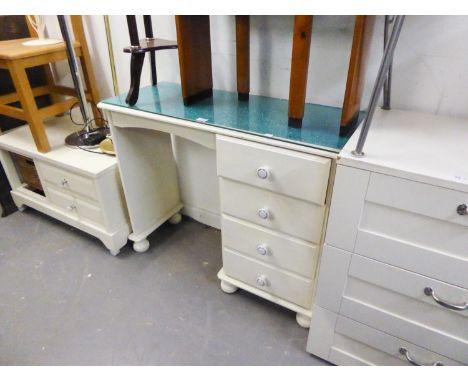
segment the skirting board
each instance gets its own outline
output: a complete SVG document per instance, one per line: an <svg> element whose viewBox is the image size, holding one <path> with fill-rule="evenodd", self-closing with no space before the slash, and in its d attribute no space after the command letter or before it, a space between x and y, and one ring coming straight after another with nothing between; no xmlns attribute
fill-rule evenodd
<svg viewBox="0 0 468 382"><path fill-rule="evenodd" d="M203 224L213 227L217 229L221 229L221 219L219 214L197 207L188 205L184 205L184 207L181 212L184 215L188 216L197 221Z"/></svg>

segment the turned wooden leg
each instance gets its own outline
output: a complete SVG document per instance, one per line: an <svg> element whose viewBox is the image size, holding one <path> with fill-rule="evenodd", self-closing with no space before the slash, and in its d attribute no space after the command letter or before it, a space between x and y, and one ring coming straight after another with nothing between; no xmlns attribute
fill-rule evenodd
<svg viewBox="0 0 468 382"><path fill-rule="evenodd" d="M288 121L288 126L300 128L302 125L302 121L304 114L308 70L310 50L313 16L295 16L294 23L293 43L291 64L290 87L289 98Z"/></svg>
<svg viewBox="0 0 468 382"><path fill-rule="evenodd" d="M132 106L136 104L139 96L139 91L142 69L144 61L145 55L144 53L131 53L131 64L130 69L131 81L130 88L127 95L126 99L126 103Z"/></svg>
<svg viewBox="0 0 468 382"><path fill-rule="evenodd" d="M176 16L177 39L179 54L179 61L182 93L184 105L188 106L201 100L212 96L212 90L213 86L212 79L212 69L211 52L210 31L209 16Z"/></svg>
<svg viewBox="0 0 468 382"><path fill-rule="evenodd" d="M352 46L350 57L347 80L340 126L340 136L345 136L354 130L357 124L360 110L360 106L365 77L365 71L372 34L375 18L375 16L356 16L355 23Z"/></svg>
<svg viewBox="0 0 468 382"><path fill-rule="evenodd" d="M236 26L236 62L237 84L238 100L244 101L249 99L250 77L250 21L249 16L235 16Z"/></svg>

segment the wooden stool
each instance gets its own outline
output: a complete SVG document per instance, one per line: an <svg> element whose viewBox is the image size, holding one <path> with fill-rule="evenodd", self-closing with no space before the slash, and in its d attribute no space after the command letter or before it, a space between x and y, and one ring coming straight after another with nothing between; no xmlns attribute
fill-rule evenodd
<svg viewBox="0 0 468 382"><path fill-rule="evenodd" d="M52 45L32 46L26 46L21 43L32 39L25 39L0 41L0 68L7 69L12 79L16 92L0 96L0 114L25 121L29 124L33 138L39 152L50 152L50 147L43 123L44 119L66 112L79 101L75 96L76 92L74 88L55 85L48 69L47 73L49 85L32 88L29 82L27 74L27 68L45 65L67 59L65 44L61 43ZM80 57L87 89L86 96L88 101L92 102L94 118L98 121L100 114L95 104L99 99L99 95L93 71L92 71L90 55L84 35L84 31L81 16L70 16L76 41L74 44L76 55ZM35 97L49 93L53 102L49 107L37 108ZM17 101L21 102L21 108L9 105ZM61 102L58 95L71 96L67 99Z"/></svg>

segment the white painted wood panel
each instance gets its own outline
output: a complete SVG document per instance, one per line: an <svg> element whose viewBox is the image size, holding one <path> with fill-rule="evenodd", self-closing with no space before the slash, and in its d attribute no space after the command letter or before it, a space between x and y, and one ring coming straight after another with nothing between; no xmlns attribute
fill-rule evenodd
<svg viewBox="0 0 468 382"><path fill-rule="evenodd" d="M338 318L338 314L322 308L314 304L312 311L312 319L311 321L306 350L311 353L328 361L331 346L332 346L335 333L335 326Z"/></svg>
<svg viewBox="0 0 468 382"><path fill-rule="evenodd" d="M218 175L279 193L312 202L321 205L325 204L331 160L330 159L256 143L217 135L217 167ZM266 178L262 179L257 173L257 169L264 169Z"/></svg>
<svg viewBox="0 0 468 382"><path fill-rule="evenodd" d="M352 252L354 248L357 232L362 211L370 174L366 171L356 169L349 167L338 165L336 172L326 234L326 243Z"/></svg>
<svg viewBox="0 0 468 382"><path fill-rule="evenodd" d="M181 207L175 162L173 156L170 134L144 129L135 128L127 129L114 127L111 119L110 124L114 144L118 153L117 158L133 233L133 239L138 240L145 239L147 235L169 218L168 214L178 212L173 210Z"/></svg>
<svg viewBox="0 0 468 382"><path fill-rule="evenodd" d="M325 212L325 207L271 192L266 190L229 180L230 179L220 178L221 211L235 217L240 218L276 231L282 232L301 239L315 243L320 243L321 239ZM269 215L268 219L263 219L258 216L258 209L268 209Z"/></svg>
<svg viewBox="0 0 468 382"><path fill-rule="evenodd" d="M337 248L332 247L328 245L324 245L323 251L320 261L317 285L317 290L315 298L315 304L330 311L338 313L340 308L341 300L346 284L348 272L352 254Z"/></svg>
<svg viewBox="0 0 468 382"><path fill-rule="evenodd" d="M424 288L428 286L433 288L439 296L445 300L455 303L461 303L468 300L468 290L463 289L385 264L353 254L349 272L349 276L340 309L341 314L430 350L467 364L468 362L468 312L454 311L438 305L431 297L424 294Z"/></svg>
<svg viewBox="0 0 468 382"><path fill-rule="evenodd" d="M312 304L313 288L313 281L296 275L255 260L242 255L226 248L223 248L223 269L226 275L239 280L254 287L308 309L310 309ZM259 285L256 281L258 277L263 277L266 282L264 286Z"/></svg>
<svg viewBox="0 0 468 382"><path fill-rule="evenodd" d="M285 269L311 279L315 276L319 253L319 246L297 239L288 236L235 218L227 215L223 214L222 219L222 240L223 246L229 248L258 260L277 267ZM256 250L259 245L266 249L266 253Z"/></svg>

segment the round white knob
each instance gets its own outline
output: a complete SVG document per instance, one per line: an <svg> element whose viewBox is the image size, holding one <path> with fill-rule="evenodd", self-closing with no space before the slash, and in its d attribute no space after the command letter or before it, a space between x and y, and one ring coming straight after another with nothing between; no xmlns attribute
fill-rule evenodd
<svg viewBox="0 0 468 382"><path fill-rule="evenodd" d="M267 286L268 282L266 276L262 275L261 275L256 278L256 282L258 286L263 287Z"/></svg>
<svg viewBox="0 0 468 382"><path fill-rule="evenodd" d="M61 185L64 186L65 186L69 183L68 182L66 179L62 179L61 181Z"/></svg>
<svg viewBox="0 0 468 382"><path fill-rule="evenodd" d="M259 167L257 170L257 174L259 178L263 179L267 179L269 175L269 172L267 167Z"/></svg>
<svg viewBox="0 0 468 382"><path fill-rule="evenodd" d="M268 246L265 244L258 244L256 248L258 254L264 256L268 254Z"/></svg>
<svg viewBox="0 0 468 382"><path fill-rule="evenodd" d="M258 215L260 218L265 220L269 218L269 212L267 208L260 208L258 211Z"/></svg>

